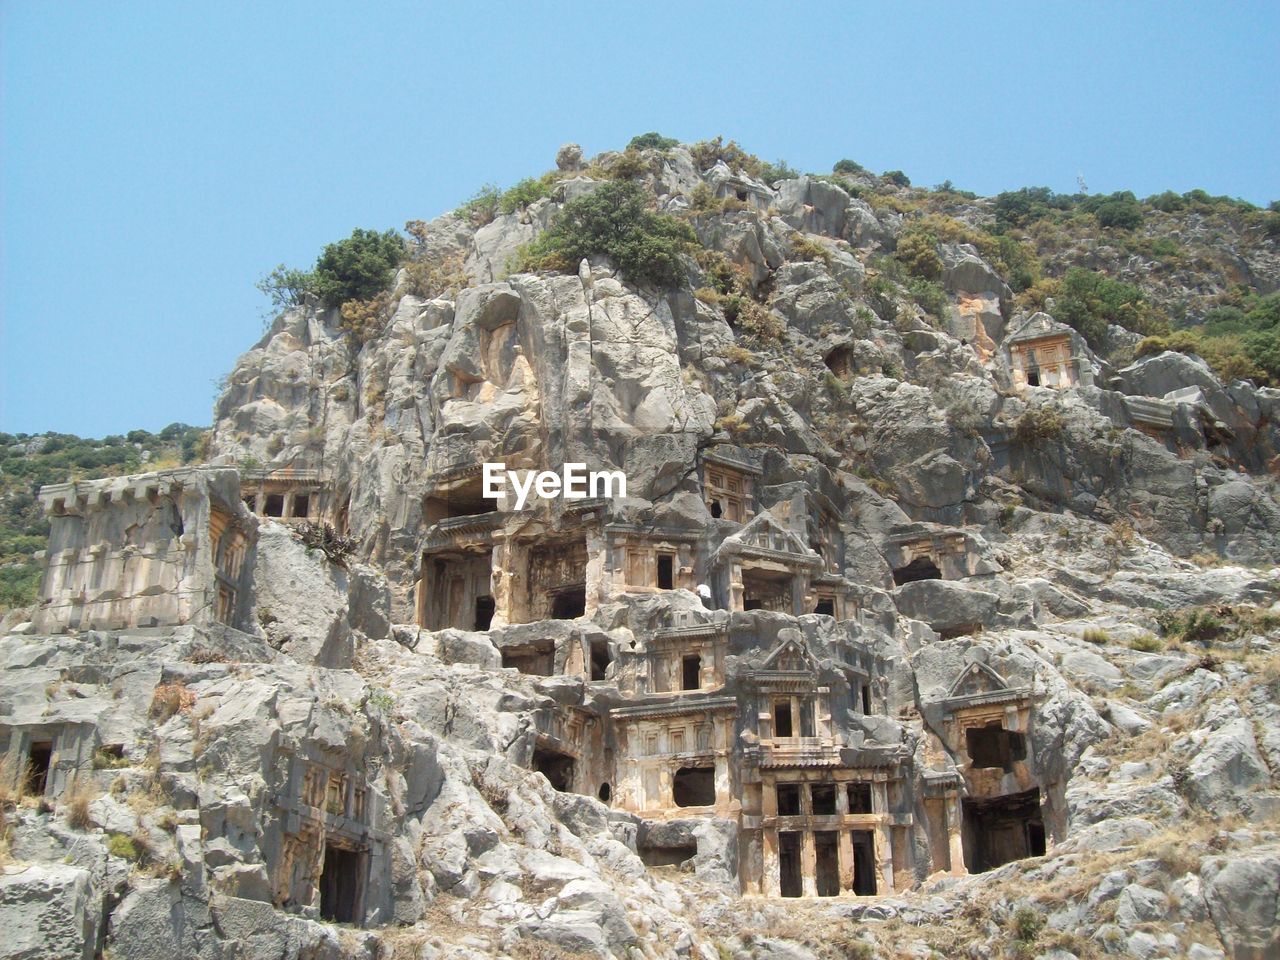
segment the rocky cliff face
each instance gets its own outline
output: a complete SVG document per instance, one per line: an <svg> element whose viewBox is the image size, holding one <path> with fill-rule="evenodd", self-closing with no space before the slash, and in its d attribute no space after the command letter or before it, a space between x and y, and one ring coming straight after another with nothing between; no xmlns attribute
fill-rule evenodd
<svg viewBox="0 0 1280 960"><path fill-rule="evenodd" d="M562 272L512 273L513 259L575 199L597 191L619 159L563 151L551 195L487 221L459 211L418 229L412 258L360 334L313 300L284 312L232 372L214 413L211 472L48 489L54 531L39 610L1 639L7 857L0 894L10 957L133 957L743 956L1269 957L1278 949L1280 712L1277 504L1273 476L1280 391L1218 380L1199 359L1169 352L1122 364L1123 346L1104 357L1053 317L1054 303L1020 306L999 270L970 243L937 243L943 301L924 306L885 264L911 219L822 178L765 181L679 146L646 153L638 177L660 211L687 219L697 239L675 287L638 286L602 256ZM520 472L578 462L627 475L626 496L515 504L483 498L477 468L486 461ZM1275 249L1234 244L1232 260L1260 291L1277 286ZM980 224L991 206L976 199L952 207L957 220Z"/></svg>

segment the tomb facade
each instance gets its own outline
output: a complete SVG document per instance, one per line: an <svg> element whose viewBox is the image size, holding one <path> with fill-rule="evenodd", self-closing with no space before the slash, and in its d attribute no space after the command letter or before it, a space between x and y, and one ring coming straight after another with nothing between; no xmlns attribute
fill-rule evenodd
<svg viewBox="0 0 1280 960"><path fill-rule="evenodd" d="M250 611L256 523L241 501L237 472L229 468L192 468L123 477L43 486L39 498L50 523L49 546L36 555L44 570L33 622L38 633L57 633L72 630L154 627L217 623L239 628L245 623Z"/></svg>

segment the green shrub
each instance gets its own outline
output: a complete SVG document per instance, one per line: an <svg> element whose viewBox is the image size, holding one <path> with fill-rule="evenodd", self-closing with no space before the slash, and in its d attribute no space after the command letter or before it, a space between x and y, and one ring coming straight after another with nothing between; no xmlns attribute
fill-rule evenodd
<svg viewBox="0 0 1280 960"><path fill-rule="evenodd" d="M637 150L628 149L607 162L599 172L607 179L614 180L636 180L641 179L655 172L654 163Z"/></svg>
<svg viewBox="0 0 1280 960"><path fill-rule="evenodd" d="M1162 334L1168 327L1157 316L1141 290L1137 287L1082 268L1070 268L1062 281L1054 314L1057 319L1075 328L1096 349L1104 342L1108 324L1115 324L1141 334Z"/></svg>
<svg viewBox="0 0 1280 960"><path fill-rule="evenodd" d="M734 141L724 142L722 136L717 136L713 140L701 141L693 145L689 150L698 169L705 172L711 169L719 162L724 162L734 173L744 173L753 177L759 177L762 171L763 165L759 158L745 151Z"/></svg>
<svg viewBox="0 0 1280 960"><path fill-rule="evenodd" d="M900 170L885 171L881 176L885 180L900 187L909 187L911 182L905 173Z"/></svg>
<svg viewBox="0 0 1280 960"><path fill-rule="evenodd" d="M1065 421L1061 413L1053 407L1043 406L1028 409L1014 422L1013 435L1023 445L1039 445L1060 439L1065 431Z"/></svg>
<svg viewBox="0 0 1280 960"><path fill-rule="evenodd" d="M830 250L822 243L798 232L790 240L790 255L795 259L803 261L819 261L829 265L832 259Z"/></svg>
<svg viewBox="0 0 1280 960"><path fill-rule="evenodd" d="M1163 193L1149 197L1145 202L1155 209L1167 213L1173 213L1183 210L1186 206L1186 202L1182 196L1172 191L1164 191Z"/></svg>
<svg viewBox="0 0 1280 960"><path fill-rule="evenodd" d="M1044 920L1039 913L1032 908L1024 906L1017 909L1011 918L1010 929L1015 939L1024 943L1032 942L1038 937L1044 925Z"/></svg>
<svg viewBox="0 0 1280 960"><path fill-rule="evenodd" d="M785 160L780 159L773 163L763 162L761 166L759 178L765 183L771 186L781 180L794 179L800 175L797 170L789 166Z"/></svg>
<svg viewBox="0 0 1280 960"><path fill-rule="evenodd" d="M539 179L531 178L526 178L518 182L502 194L498 201L498 209L504 214L509 214L525 208L538 200L550 196L554 178L544 178Z"/></svg>
<svg viewBox="0 0 1280 960"><path fill-rule="evenodd" d="M1227 626L1217 612L1208 607L1193 607L1177 611L1171 611L1160 614L1157 618L1157 622L1167 638L1183 642L1205 645L1227 632Z"/></svg>
<svg viewBox="0 0 1280 960"><path fill-rule="evenodd" d="M833 173L837 174L852 175L862 174L866 172L865 168L860 164L850 159L845 158L836 162L833 167Z"/></svg>
<svg viewBox="0 0 1280 960"><path fill-rule="evenodd" d="M762 342L779 342L785 331L785 325L775 314L745 294L731 294L722 301L725 317L730 326L742 331Z"/></svg>
<svg viewBox="0 0 1280 960"><path fill-rule="evenodd" d="M117 832L110 833L107 842L107 850L110 855L126 860L139 865L148 861L153 856L148 836L140 829L131 836Z"/></svg>
<svg viewBox="0 0 1280 960"><path fill-rule="evenodd" d="M942 320L948 315L949 301L945 292L939 284L913 276L908 282L907 287L908 292L916 303L929 314Z"/></svg>
<svg viewBox="0 0 1280 960"><path fill-rule="evenodd" d="M311 272L288 268L284 264L280 264L272 271L260 279L255 285L257 289L268 297L273 308L278 311L301 304L307 294L315 292L315 274Z"/></svg>
<svg viewBox="0 0 1280 960"><path fill-rule="evenodd" d="M1132 192L1122 191L1109 194L1101 194L1082 197L1074 199L1080 211L1093 214L1101 227L1118 227L1124 229L1131 229L1140 225L1142 221L1142 209Z"/></svg>
<svg viewBox="0 0 1280 960"><path fill-rule="evenodd" d="M1150 653L1154 653L1162 650L1163 646L1157 638L1147 632L1134 638L1129 643L1129 647L1137 652Z"/></svg>
<svg viewBox="0 0 1280 960"><path fill-rule="evenodd" d="M870 307L881 320L887 323L894 323L898 317L897 290L891 280L883 276L877 276L869 279L866 283L864 289Z"/></svg>
<svg viewBox="0 0 1280 960"><path fill-rule="evenodd" d="M474 226L483 226L493 221L499 211L502 192L496 185L491 183L484 185L471 197L458 208L457 213Z"/></svg>
<svg viewBox="0 0 1280 960"><path fill-rule="evenodd" d="M682 255L690 251L696 241L691 228L679 219L650 209L651 197L640 185L627 181L613 181L603 185L590 194L566 203L549 229L521 251L517 258L517 270L574 270L582 257L605 256L633 282L665 287L674 286L684 278Z"/></svg>
<svg viewBox="0 0 1280 960"><path fill-rule="evenodd" d="M656 132L651 131L632 138L627 145L627 149L636 151L648 149L666 150L679 146L679 141L673 138L666 137Z"/></svg>
<svg viewBox="0 0 1280 960"><path fill-rule="evenodd" d="M1015 226L1024 226L1052 215L1056 212L1068 210L1072 205L1072 197L1052 192L1048 187L1032 187L1000 193L996 198L994 208L998 226L1002 227Z"/></svg>
<svg viewBox="0 0 1280 960"><path fill-rule="evenodd" d="M352 300L369 300L390 286L393 271L404 258L405 250L402 238L396 231L390 230L380 233L373 230L356 229L349 238L326 246L317 261L315 271L315 290L327 307L335 307Z"/></svg>
<svg viewBox="0 0 1280 960"><path fill-rule="evenodd" d="M994 265L1015 293L1021 293L1031 288L1041 279L1042 271L1039 259L1031 245L1006 234L997 236L997 257Z"/></svg>
<svg viewBox="0 0 1280 960"><path fill-rule="evenodd" d="M907 230L899 239L894 256L910 275L933 282L942 276L943 264L937 248L938 241L936 235L926 230Z"/></svg>

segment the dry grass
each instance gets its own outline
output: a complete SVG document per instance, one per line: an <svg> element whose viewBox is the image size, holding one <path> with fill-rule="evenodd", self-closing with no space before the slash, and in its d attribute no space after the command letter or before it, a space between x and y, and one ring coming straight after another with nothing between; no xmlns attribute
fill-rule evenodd
<svg viewBox="0 0 1280 960"><path fill-rule="evenodd" d="M184 682L180 680L166 684L162 684L156 687L148 715L159 723L163 723L178 713L189 713L196 702L196 694L187 688Z"/></svg>
<svg viewBox="0 0 1280 960"><path fill-rule="evenodd" d="M67 796L65 803L66 816L69 826L78 831L85 832L93 827L93 823L90 808L92 803L97 797L97 793L91 787L83 786L77 783L71 792Z"/></svg>

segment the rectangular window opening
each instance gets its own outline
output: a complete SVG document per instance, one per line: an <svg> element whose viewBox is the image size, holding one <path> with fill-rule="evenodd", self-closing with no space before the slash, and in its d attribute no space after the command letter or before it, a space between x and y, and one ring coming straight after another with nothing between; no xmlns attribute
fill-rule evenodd
<svg viewBox="0 0 1280 960"><path fill-rule="evenodd" d="M870 783L850 783L847 788L848 798L848 812L852 814L872 814L872 789Z"/></svg>
<svg viewBox="0 0 1280 960"><path fill-rule="evenodd" d="M695 654L683 657L682 664L682 690L696 690L701 688L701 657Z"/></svg>
<svg viewBox="0 0 1280 960"><path fill-rule="evenodd" d="M674 574L675 558L672 554L661 554L657 555L657 584L659 589L674 589Z"/></svg>
<svg viewBox="0 0 1280 960"><path fill-rule="evenodd" d="M790 701L776 701L773 708L774 738L791 738L793 734L791 707Z"/></svg>
<svg viewBox="0 0 1280 960"><path fill-rule="evenodd" d="M780 783L775 785L777 809L777 816L797 816L801 814L801 785L796 783Z"/></svg>
<svg viewBox="0 0 1280 960"><path fill-rule="evenodd" d="M837 811L836 793L837 793L835 784L813 784L811 788L811 811L813 816L834 816Z"/></svg>

